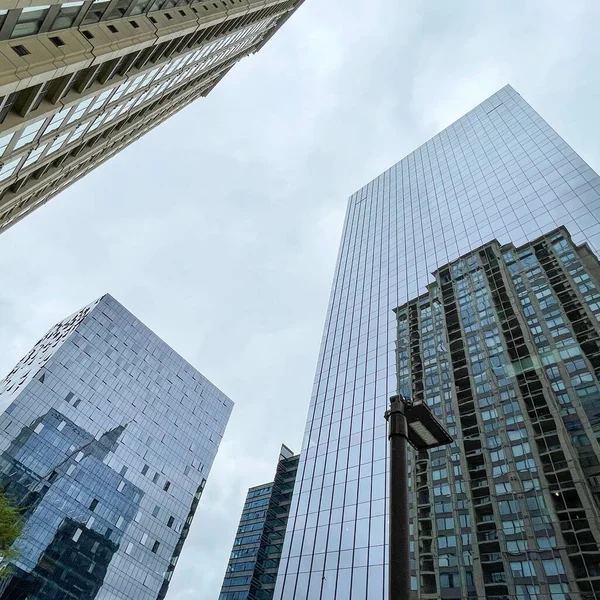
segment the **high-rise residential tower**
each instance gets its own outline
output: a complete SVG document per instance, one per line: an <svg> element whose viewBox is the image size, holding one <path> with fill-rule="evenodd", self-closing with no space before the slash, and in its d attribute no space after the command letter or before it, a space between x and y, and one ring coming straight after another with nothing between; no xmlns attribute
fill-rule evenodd
<svg viewBox="0 0 600 600"><path fill-rule="evenodd" d="M492 241L438 269L426 293L397 308L399 391L413 402L426 402L453 435L453 445L411 455L412 587L417 598L599 599L600 591L600 263L586 245L574 245L566 228L560 228L517 248Z"/></svg>
<svg viewBox="0 0 600 600"><path fill-rule="evenodd" d="M321 349L275 597L279 600L356 600L387 597L386 467L387 445L384 415L389 396L397 392L395 345L397 327L394 309L425 293L434 271L492 240L521 246L559 227L566 227L576 245L587 243L591 252L600 255L600 178L536 112L508 85L353 195L349 201Z"/></svg>
<svg viewBox="0 0 600 600"><path fill-rule="evenodd" d="M231 401L114 299L107 294L52 328L0 384L0 487L24 512L24 527L14 546L10 578L0 582L1 600L65 598L71 600L160 600L164 598L233 406Z"/></svg>
<svg viewBox="0 0 600 600"><path fill-rule="evenodd" d="M32 6L29 0L5 2L6 9L0 9L0 232L28 214L64 188L197 98L207 95L241 58L260 50L304 0L103 0L67 2L48 0L46 4Z"/></svg>
<svg viewBox="0 0 600 600"><path fill-rule="evenodd" d="M292 496L296 477L299 455L294 455L290 449L282 445L274 481L269 483L249 488L220 595L218 600L272 600L281 555Z"/></svg>

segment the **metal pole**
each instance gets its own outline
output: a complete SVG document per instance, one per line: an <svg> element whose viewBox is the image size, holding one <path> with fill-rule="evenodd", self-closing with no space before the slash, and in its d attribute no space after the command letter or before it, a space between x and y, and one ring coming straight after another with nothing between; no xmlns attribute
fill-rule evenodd
<svg viewBox="0 0 600 600"><path fill-rule="evenodd" d="M389 516L389 600L409 600L411 591L410 578L410 550L408 484L407 451L408 428L405 413L405 405L398 395L391 398L390 409L386 412L385 417L389 424L390 460L390 493Z"/></svg>

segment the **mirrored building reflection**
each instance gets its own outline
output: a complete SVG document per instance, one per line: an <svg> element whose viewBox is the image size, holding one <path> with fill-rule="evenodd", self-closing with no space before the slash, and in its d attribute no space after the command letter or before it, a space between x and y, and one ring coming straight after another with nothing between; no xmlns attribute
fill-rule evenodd
<svg viewBox="0 0 600 600"><path fill-rule="evenodd" d="M297 471L299 455L295 455L290 449L282 445L274 481L269 483L250 488L247 495L221 591L218 600L271 600L273 596L289 512Z"/></svg>
<svg viewBox="0 0 600 600"><path fill-rule="evenodd" d="M397 392L395 349L397 326L394 310L426 292L435 271L492 240L520 247L560 227L565 227L576 245L586 244L597 257L600 253L600 177L510 86L506 86L350 197L319 357L275 597L279 600L362 600L387 597L387 445L384 413L390 396ZM482 597L505 599L491 592ZM416 592L423 598L427 588L421 587Z"/></svg>
<svg viewBox="0 0 600 600"><path fill-rule="evenodd" d="M597 600L600 594L600 264L587 245L575 246L563 227L518 248L493 241L438 269L427 293L398 308L398 366L399 390L414 402L426 402L455 438L451 447L411 454L411 482L413 589L422 595L443 598L536 598Z"/></svg>
<svg viewBox="0 0 600 600"><path fill-rule="evenodd" d="M164 598L232 408L231 401L108 294L54 327L13 370L0 386L0 445L0 487L23 512L24 528L15 543L10 577L0 585L1 600L29 599L33 600L156 599Z"/></svg>

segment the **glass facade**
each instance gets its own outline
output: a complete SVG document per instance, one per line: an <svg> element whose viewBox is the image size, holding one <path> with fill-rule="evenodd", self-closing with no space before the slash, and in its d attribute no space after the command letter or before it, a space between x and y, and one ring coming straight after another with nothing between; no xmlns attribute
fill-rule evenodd
<svg viewBox="0 0 600 600"><path fill-rule="evenodd" d="M387 441L384 414L389 396L397 391L395 359L396 321L393 310L425 292L435 270L495 238L502 244L521 245L564 225L577 245L587 242L591 251L600 255L600 178L532 108L508 85L353 195L349 201L313 391L275 597L279 600L363 600L387 595L386 468Z"/></svg>
<svg viewBox="0 0 600 600"><path fill-rule="evenodd" d="M451 446L412 454L410 464L413 590L439 598L600 599L600 270L600 263L587 246L576 247L563 227L518 248L493 241L437 270L427 293L398 308L398 388L412 402L426 402L455 439Z"/></svg>
<svg viewBox="0 0 600 600"><path fill-rule="evenodd" d="M220 595L218 600L272 600L283 544L291 500L295 482L299 457L283 445L281 451L274 481L270 483L251 488L248 492Z"/></svg>
<svg viewBox="0 0 600 600"><path fill-rule="evenodd" d="M14 545L12 576L0 584L1 600L47 600L59 598L75 600L160 599L164 598L232 408L231 401L108 294L52 328L0 385L0 487L24 512L24 529Z"/></svg>

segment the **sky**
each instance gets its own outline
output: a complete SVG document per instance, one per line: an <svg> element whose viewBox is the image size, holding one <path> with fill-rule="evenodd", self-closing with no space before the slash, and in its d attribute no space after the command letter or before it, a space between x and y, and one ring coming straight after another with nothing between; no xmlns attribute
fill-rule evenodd
<svg viewBox="0 0 600 600"><path fill-rule="evenodd" d="M600 168L600 69L600 46L597 42L600 5L596 0L464 0L460 2L401 0L308 0L261 52L239 63L207 98L194 103L0 236L0 373L4 376L53 324L108 291L230 397L235 407L166 600L217 600L247 488L272 480L281 443L300 449L347 200L352 193L509 82L598 172Z"/></svg>

